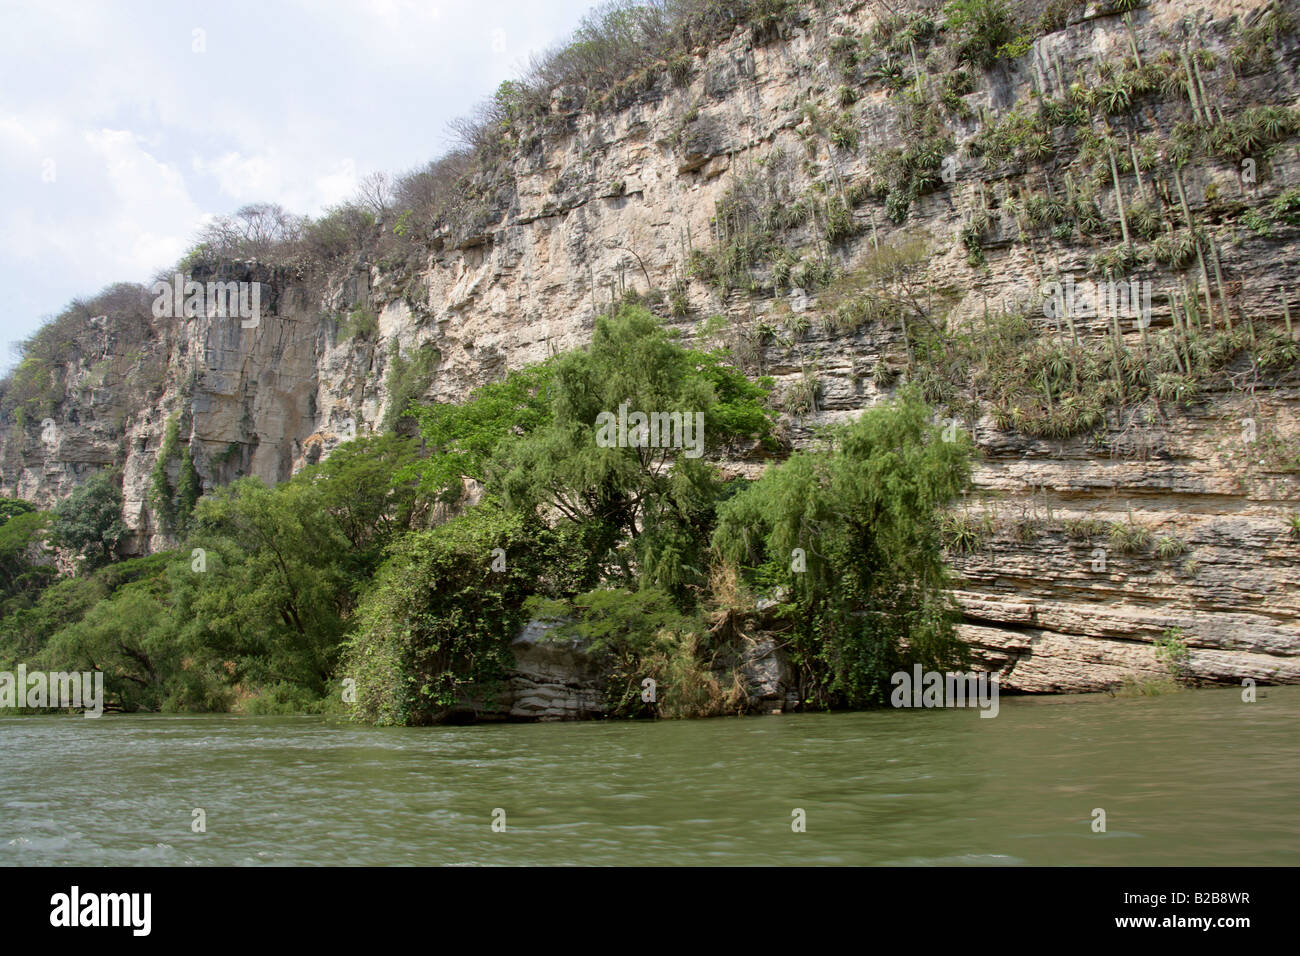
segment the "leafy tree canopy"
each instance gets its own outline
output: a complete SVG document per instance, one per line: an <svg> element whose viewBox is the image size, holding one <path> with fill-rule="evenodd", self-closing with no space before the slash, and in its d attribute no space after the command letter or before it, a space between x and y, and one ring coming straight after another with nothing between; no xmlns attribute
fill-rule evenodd
<svg viewBox="0 0 1300 956"><path fill-rule="evenodd" d="M111 561L115 558L117 545L127 536L127 530L121 519L123 498L120 486L113 475L98 472L56 505L52 534L54 543L77 552L84 557L88 567L92 568Z"/></svg>
<svg viewBox="0 0 1300 956"><path fill-rule="evenodd" d="M745 570L752 581L780 585L790 597L797 636L795 643L814 697L828 703L860 704L880 699L888 676L906 656L937 666L955 659L958 652L944 590L947 574L938 537L941 512L966 485L970 474L970 443L963 435L944 442L940 430L929 422L929 409L913 392L904 392L896 401L870 409L854 423L830 431L830 451L798 453L720 506L713 545L722 558Z"/></svg>

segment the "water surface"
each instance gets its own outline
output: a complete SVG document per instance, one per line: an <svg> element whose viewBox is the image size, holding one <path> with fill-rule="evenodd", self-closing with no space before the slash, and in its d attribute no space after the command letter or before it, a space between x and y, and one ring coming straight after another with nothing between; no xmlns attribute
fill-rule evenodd
<svg viewBox="0 0 1300 956"><path fill-rule="evenodd" d="M981 720L976 710L885 711L662 722L617 722L376 729L312 718L204 716L0 717L0 865L577 864L1104 864L1149 865L1300 864L1300 723L1300 687L1264 688L1257 703L1242 703L1239 690L1200 690L1147 698L1076 697L1002 698L999 717ZM1093 808L1106 810L1107 833L1092 832ZM206 833L191 832L196 807L206 811ZM791 832L796 807L806 814L806 833ZM506 832L491 829L495 809L505 811Z"/></svg>

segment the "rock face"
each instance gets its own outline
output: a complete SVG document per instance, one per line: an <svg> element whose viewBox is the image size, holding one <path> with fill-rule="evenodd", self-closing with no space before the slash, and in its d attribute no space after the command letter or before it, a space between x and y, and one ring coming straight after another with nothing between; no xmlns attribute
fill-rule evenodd
<svg viewBox="0 0 1300 956"><path fill-rule="evenodd" d="M536 620L529 622L512 644L517 666L507 678L499 697L490 703L479 702L472 709L477 716L544 721L594 718L605 714L605 676L601 663L581 640L557 637L555 623ZM713 662L713 676L722 688L739 685L738 710L770 714L799 706L794 671L775 634L759 631L752 636L742 636Z"/></svg>
<svg viewBox="0 0 1300 956"><path fill-rule="evenodd" d="M921 294L949 296L948 329L973 327L993 309L1031 299L1046 278L1089 275L1099 241L1025 237L1021 216L1007 201L1013 189L1062 189L1033 163L979 163L969 148L978 135L1035 97L1063 97L1080 69L1094 86L1098 63L1120 61L1135 44L1148 62L1179 53L1187 36L1226 65L1244 25L1259 22L1264 2L1156 2L1125 19L1081 4L1014 64L978 74L946 126L956 144L942 185L916 196L899 224L874 200L850 210L853 229L830 243L818 218L786 227L782 239L800 255L784 282L767 275L751 289L721 289L688 268L693 252L715 244L719 205L742 184L760 184L779 207L827 186L867 182L880 155L900 142L906 120L898 95L865 80L847 107L857 134L832 142L809 103L826 104L844 82L836 38L862 36L877 22L874 3L811 5L802 23L759 43L748 30L692 58L688 83L664 75L600 111L581 112L581 91L555 91L553 125L510 159L472 222L435 230L427 254L412 271L364 261L319 290L291 272L249 265L241 277L268 284L268 306L256 327L208 317L128 323L115 314L78 332L73 356L57 369L62 391L49 427L12 421L0 447L0 489L49 505L97 469L121 466L134 554L165 546L147 506L148 483L168 416L179 415L206 488L249 473L279 482L353 435L378 430L390 400L386 374L395 354L437 349L427 399L461 401L474 386L588 341L597 313L628 292L647 296L688 341L731 346L749 370L774 376L782 390L815 377L811 402L788 406L782 425L795 448L808 443L814 426L850 417L891 393L907 344L895 322L868 321L845 333L830 318L844 297L802 281L800 266L823 261L848 274L886 249L923 240L929 264ZM1294 374L1261 384L1250 368L1233 367L1187 408L1171 401L1108 415L1100 436L1043 441L997 426L985 408L968 423L981 453L967 514L989 515L991 533L978 547L953 553L964 632L980 665L1002 671L1004 688L1034 692L1102 689L1126 677L1163 674L1152 643L1172 633L1187 641L1191 676L1204 682L1300 681L1300 552L1286 522L1300 507L1300 402ZM1267 238L1236 224L1232 209L1300 181L1294 138L1268 156L1269 182L1245 182L1235 162L1188 164L1181 172L1188 210L1217 237L1220 302L1262 324L1282 322L1296 267L1296 230L1279 224ZM593 712L600 692L580 653L520 635L510 714L557 718ZM1283 36L1271 71L1232 78L1265 104L1297 104L1295 38ZM1130 133L1160 139L1186 116L1180 93L1134 111ZM762 643L752 650L761 706L784 707L790 682ZM1077 527L1088 519L1143 526L1157 543L1126 553L1107 537L1083 538ZM981 266L971 266L961 234L976 209L989 212ZM376 330L368 338L340 335L341 318L358 307L374 315ZM1194 264L1181 272L1148 270L1159 290L1201 273ZM1106 319L1079 320L1078 333L1089 341L1111 333ZM1226 102L1227 65L1206 79L1214 103ZM1107 222L1123 217L1107 182L1097 197ZM1157 295L1151 332L1173 327L1168 301ZM1157 184L1134 176L1124 171L1129 203ZM728 474L754 476L764 462L722 462Z"/></svg>
<svg viewBox="0 0 1300 956"><path fill-rule="evenodd" d="M509 678L499 707L509 718L539 720L577 719L598 716L604 712L604 682L600 668L578 641L561 639L549 634L555 626L538 620L528 624L512 644L516 660L516 670Z"/></svg>

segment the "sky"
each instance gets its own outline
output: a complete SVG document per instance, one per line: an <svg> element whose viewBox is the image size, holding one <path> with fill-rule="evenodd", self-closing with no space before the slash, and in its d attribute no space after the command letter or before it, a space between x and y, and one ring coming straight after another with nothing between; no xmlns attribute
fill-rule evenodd
<svg viewBox="0 0 1300 956"><path fill-rule="evenodd" d="M354 194L358 180L372 172L402 173L437 157L455 144L447 125L521 72L529 56L565 40L594 0L134 0L107 3L90 0L0 0L0 336L0 373L13 366L13 348L76 296L89 296L114 281L146 281L182 256L205 221L256 201L277 202L293 213L314 215Z"/></svg>

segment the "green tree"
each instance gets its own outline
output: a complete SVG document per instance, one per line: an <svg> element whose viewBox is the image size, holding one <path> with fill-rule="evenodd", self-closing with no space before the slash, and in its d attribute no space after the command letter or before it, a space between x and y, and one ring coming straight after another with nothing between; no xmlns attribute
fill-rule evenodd
<svg viewBox="0 0 1300 956"><path fill-rule="evenodd" d="M61 628L78 620L92 607L112 592L100 575L105 571L118 568L121 564L112 564L96 573L55 580L27 607L15 601L0 618L0 660L15 664L38 653Z"/></svg>
<svg viewBox="0 0 1300 956"><path fill-rule="evenodd" d="M173 552L123 562L96 573L104 594L80 614L54 632L33 660L36 666L53 670L100 670L104 673L106 700L125 710L200 710L223 709L228 705L228 692L224 689L218 664L206 658L201 649L186 644L181 635L170 592L167 568L177 560Z"/></svg>
<svg viewBox="0 0 1300 956"><path fill-rule="evenodd" d="M56 572L44 543L52 517L51 513L36 511L34 505L20 499L0 498L0 615L12 613L16 607L30 605L33 599L53 581Z"/></svg>
<svg viewBox="0 0 1300 956"><path fill-rule="evenodd" d="M12 518L20 515L32 513L37 510L36 506L22 499L4 497L0 497L0 526Z"/></svg>
<svg viewBox="0 0 1300 956"><path fill-rule="evenodd" d="M637 566L643 583L660 586L684 600L690 586L702 580L713 507L724 491L715 468L702 456L737 442L753 443L770 437L771 418L764 405L768 390L724 364L722 356L684 349L644 308L625 307L615 315L598 319L590 346L558 357L552 374L549 417L526 434L500 444L487 472L498 480L510 505L537 514L557 513L570 521L600 528L608 548L615 548L627 578ZM691 429L638 443L629 434L614 436L609 420L635 413L678 415Z"/></svg>
<svg viewBox="0 0 1300 956"><path fill-rule="evenodd" d="M502 442L513 437L529 434L550 421L550 393L554 359L545 363L508 373L503 380L482 386L472 391L464 404L435 403L415 406L409 412L417 421L429 455L408 469L409 474L418 477L423 492L447 501L456 501L461 497L464 477L486 483L493 453Z"/></svg>
<svg viewBox="0 0 1300 956"><path fill-rule="evenodd" d="M98 473L74 490L56 506L52 530L53 541L56 545L73 550L83 556L88 567L92 568L114 560L117 546L127 535L127 530L121 519L123 500L121 489L114 476L104 473Z"/></svg>
<svg viewBox="0 0 1300 956"><path fill-rule="evenodd" d="M250 685L283 682L323 695L331 676L353 596L353 583L346 574L346 558L351 544L323 507L321 490L314 482L293 480L271 490L257 477L243 478L201 500L196 509L188 547L204 550L204 570L198 573L184 567L175 573L180 615L187 637L234 664L232 678Z"/></svg>
<svg viewBox="0 0 1300 956"><path fill-rule="evenodd" d="M329 520L348 541L349 549L344 559L348 574L360 583L374 573L388 544L395 536L408 530L417 513L426 509L413 468L422 461L415 439L387 434L365 437L339 445L324 462L303 470L293 481L300 483L309 483L317 490L323 519Z"/></svg>
<svg viewBox="0 0 1300 956"><path fill-rule="evenodd" d="M910 659L939 667L961 658L961 648L954 636L951 610L944 592L948 578L938 533L941 513L970 479L970 445L963 437L947 442L929 421L929 409L909 391L893 402L869 410L853 424L832 430L830 451L798 453L720 506L713 544L721 558L745 570L752 581L780 586L788 596L794 654L803 671L809 697L823 704L860 705L883 700L889 674Z"/></svg>
<svg viewBox="0 0 1300 956"><path fill-rule="evenodd" d="M571 593L585 583L574 571L589 565L590 548L579 535L549 527L532 517L488 501L431 530L415 532L397 540L357 613L358 625L349 639L338 676L356 680L356 716L379 724L426 724L445 719L453 710L490 698L496 682L514 664L509 645L525 622L524 602L531 594Z"/></svg>
<svg viewBox="0 0 1300 956"><path fill-rule="evenodd" d="M339 445L327 459L272 489L256 478L244 478L203 498L195 509L187 548L203 550L203 571L194 571L187 562L172 572L184 640L231 664L230 679L247 687L280 686L297 701L326 694L360 594L366 590L392 538L407 531L419 504L415 479L401 476L418 457L413 439L386 434Z"/></svg>

